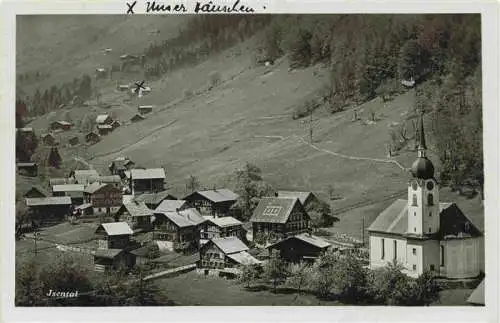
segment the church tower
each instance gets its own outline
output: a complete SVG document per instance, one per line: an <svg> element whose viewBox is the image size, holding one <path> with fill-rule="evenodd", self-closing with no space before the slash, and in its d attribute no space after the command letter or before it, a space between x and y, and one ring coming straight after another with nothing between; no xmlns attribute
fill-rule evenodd
<svg viewBox="0 0 500 323"><path fill-rule="evenodd" d="M427 148L426 146L423 121L423 113L420 118L418 153L417 158L413 164L411 170L413 178L409 181L408 190L408 223L407 234L420 236L433 234L439 232L439 191L437 183L434 177L434 167L431 161L427 158L426 153Z"/></svg>

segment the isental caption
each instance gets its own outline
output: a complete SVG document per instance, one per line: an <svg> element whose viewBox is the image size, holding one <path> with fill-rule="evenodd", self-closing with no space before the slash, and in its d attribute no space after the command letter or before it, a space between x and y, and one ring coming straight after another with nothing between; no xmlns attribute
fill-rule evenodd
<svg viewBox="0 0 500 323"><path fill-rule="evenodd" d="M193 2L191 1L187 4L181 2L173 3L166 3L159 1L147 1L142 3L138 1L127 2L126 5L127 6L126 11L127 14L135 14L134 10L140 10L141 4L145 10L145 13L184 13L188 12L201 13L246 13L253 13L257 11L253 7L243 4L240 0L236 0L231 3L217 3L217 1L200 2L200 1ZM261 9L267 9L264 5Z"/></svg>

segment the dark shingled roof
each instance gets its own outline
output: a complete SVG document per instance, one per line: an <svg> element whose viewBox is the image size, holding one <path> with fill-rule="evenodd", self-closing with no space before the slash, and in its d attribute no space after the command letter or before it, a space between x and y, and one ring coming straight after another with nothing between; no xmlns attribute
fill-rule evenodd
<svg viewBox="0 0 500 323"><path fill-rule="evenodd" d="M108 249L98 248L100 249L96 249L95 256L96 257L109 259L113 259L120 254L120 253L124 251L121 249Z"/></svg>
<svg viewBox="0 0 500 323"><path fill-rule="evenodd" d="M293 209L297 205L303 209L303 207L298 198L272 197L266 197L261 199L258 205L254 211L250 221L253 222L280 223L286 223ZM307 214L305 211L304 209L304 213Z"/></svg>
<svg viewBox="0 0 500 323"><path fill-rule="evenodd" d="M481 232L462 212L455 203L440 203L440 229L438 234L438 238L450 238L474 236L482 236ZM381 213L370 226L367 230L371 232L389 233L399 235L405 235L407 230L408 222L408 205L407 200L398 199Z"/></svg>
<svg viewBox="0 0 500 323"><path fill-rule="evenodd" d="M40 193L46 197L49 197L51 195L48 191L37 185L34 185L27 191L26 192L24 195L25 196L30 192L34 190L38 191Z"/></svg>
<svg viewBox="0 0 500 323"><path fill-rule="evenodd" d="M209 190L201 191L197 191L191 194L184 198L184 200L189 200L189 197L195 194L198 194L213 202L217 203L222 202L235 201L238 199L239 195L235 193L228 189L223 188L221 189Z"/></svg>
<svg viewBox="0 0 500 323"><path fill-rule="evenodd" d="M152 193L145 193L138 196L133 199L138 202L143 202L147 204L153 204L157 205L161 203L165 200L175 200L177 199L166 191L160 191L162 192Z"/></svg>
<svg viewBox="0 0 500 323"><path fill-rule="evenodd" d="M217 238L210 240L213 243L218 247L226 254L239 253L237 252L246 251L250 249L240 240L236 237L232 236L231 237L219 238Z"/></svg>
<svg viewBox="0 0 500 323"><path fill-rule="evenodd" d="M318 248L323 249L327 248L332 245L331 244L331 243L325 240L320 237L305 233L303 233L298 235L286 238L287 239L282 240L271 245L267 246L267 248L273 247L281 244L285 242L285 241L294 240L298 240L306 243Z"/></svg>

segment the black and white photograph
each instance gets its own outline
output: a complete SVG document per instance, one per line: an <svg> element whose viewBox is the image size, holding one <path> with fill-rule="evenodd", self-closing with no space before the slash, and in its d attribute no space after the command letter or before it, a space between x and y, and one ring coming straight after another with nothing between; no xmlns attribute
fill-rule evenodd
<svg viewBox="0 0 500 323"><path fill-rule="evenodd" d="M483 84L485 72L481 13L455 13L193 14L125 14L119 14L19 14L15 16L15 48L11 49L15 66L15 102L8 102L8 110L15 106L15 120L5 121L15 133L15 199L11 214L13 244L15 288L11 301L16 308L45 307L181 307L186 306L389 307L484 307L488 280L486 240L497 228L486 229L487 203L497 203L498 192L488 192L484 183L498 180L496 164L485 168Z"/></svg>

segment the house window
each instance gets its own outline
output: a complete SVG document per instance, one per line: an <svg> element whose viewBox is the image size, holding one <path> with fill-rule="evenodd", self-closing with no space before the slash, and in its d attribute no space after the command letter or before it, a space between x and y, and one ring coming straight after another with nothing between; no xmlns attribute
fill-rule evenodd
<svg viewBox="0 0 500 323"><path fill-rule="evenodd" d="M414 212L414 216L416 216L416 212Z"/></svg>
<svg viewBox="0 0 500 323"><path fill-rule="evenodd" d="M416 271L417 268L415 264L413 266L413 271Z"/></svg>
<svg viewBox="0 0 500 323"><path fill-rule="evenodd" d="M418 205L417 202L417 195L415 194L413 194L413 199L412 206L417 206Z"/></svg>
<svg viewBox="0 0 500 323"><path fill-rule="evenodd" d="M429 217L432 217L432 212L429 212Z"/></svg>
<svg viewBox="0 0 500 323"><path fill-rule="evenodd" d="M395 240L393 241L394 251L394 255L393 259L396 260L397 258L397 241Z"/></svg>
<svg viewBox="0 0 500 323"><path fill-rule="evenodd" d="M442 245L440 246L441 250L441 266L444 266L445 253L444 246Z"/></svg>
<svg viewBox="0 0 500 323"><path fill-rule="evenodd" d="M412 252L414 256L415 254L416 256L416 248L413 248Z"/></svg>
<svg viewBox="0 0 500 323"><path fill-rule="evenodd" d="M430 270L433 271L435 270L435 267L432 263L430 266Z"/></svg>
<svg viewBox="0 0 500 323"><path fill-rule="evenodd" d="M433 196L432 194L428 194L427 199L427 204L430 206L434 205L433 200Z"/></svg>
<svg viewBox="0 0 500 323"><path fill-rule="evenodd" d="M414 227L414 232L416 232L416 227Z"/></svg>
<svg viewBox="0 0 500 323"><path fill-rule="evenodd" d="M432 230L429 226L429 233L433 232L432 231Z"/></svg>
<svg viewBox="0 0 500 323"><path fill-rule="evenodd" d="M381 242L381 259L384 259L385 257L385 241L382 237Z"/></svg>

